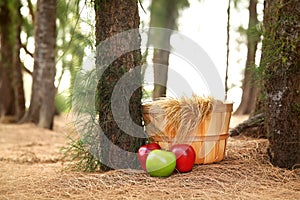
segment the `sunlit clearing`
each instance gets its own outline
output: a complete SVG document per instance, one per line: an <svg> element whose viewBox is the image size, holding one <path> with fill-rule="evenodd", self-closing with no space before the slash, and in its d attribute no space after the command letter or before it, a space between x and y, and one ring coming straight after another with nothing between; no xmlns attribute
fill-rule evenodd
<svg viewBox="0 0 300 200"><path fill-rule="evenodd" d="M227 95L227 101L232 102L233 102L233 112L238 108L241 102L242 93L242 89L239 87L234 87L230 89L229 88Z"/></svg>

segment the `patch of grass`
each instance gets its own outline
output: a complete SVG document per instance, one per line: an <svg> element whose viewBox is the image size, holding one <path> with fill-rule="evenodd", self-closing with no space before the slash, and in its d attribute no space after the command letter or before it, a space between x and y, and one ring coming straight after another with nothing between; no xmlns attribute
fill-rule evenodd
<svg viewBox="0 0 300 200"><path fill-rule="evenodd" d="M91 172L100 171L100 167L101 165L100 161L96 158L92 154L89 150L89 149L83 139L79 138L75 139L69 136L69 146L63 148L62 150L64 154L64 160L72 163L67 168L75 171Z"/></svg>

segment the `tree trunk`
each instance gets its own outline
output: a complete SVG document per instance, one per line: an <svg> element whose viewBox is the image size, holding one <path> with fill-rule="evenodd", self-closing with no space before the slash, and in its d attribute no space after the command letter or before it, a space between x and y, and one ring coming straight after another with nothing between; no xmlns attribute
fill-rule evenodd
<svg viewBox="0 0 300 200"><path fill-rule="evenodd" d="M242 87L243 91L241 103L235 113L236 114L238 115L249 114L254 111L255 107L256 93L257 93L256 88L254 81L254 77L255 61L257 46L259 40L259 36L257 32L258 31L254 31L258 22L257 17L257 10L256 8L257 4L257 0L250 0L249 5L249 21L247 33L247 50L248 48L247 54L246 65L244 75L243 85Z"/></svg>
<svg viewBox="0 0 300 200"><path fill-rule="evenodd" d="M137 126L142 126L142 119L141 100L142 96L141 83L141 71L134 66L139 66L141 62L141 54L140 50L134 50L130 52L125 53L113 61L104 72L101 77L98 84L98 100L99 124L104 134L113 144L127 152L136 152L139 146L146 141L142 138L138 138L131 136L135 130L129 127L131 133L123 131L118 125L114 118L112 108L112 104L117 105L118 109L121 113L128 108L132 119ZM139 23L138 4L137 0L111 0L109 1L95 0L96 24L96 45L98 45L103 41L119 33L128 30L139 28ZM104 136L100 140L100 154L101 170L105 171L114 168L137 168L138 164L135 154L129 153L120 155L120 152L110 144L104 141ZM111 42L108 48L103 51L97 51L96 63L104 62L112 56L123 50L127 46L136 45L140 46L140 37L137 30L135 36L125 34L116 41ZM116 84L127 71L132 78L130 83L123 85L121 91L119 91L117 99L112 100L112 95ZM126 90L131 87L138 87L131 97L126 96ZM130 116L123 116L125 121L129 120ZM130 98L129 105L125 102ZM99 70L102 66L97 66Z"/></svg>
<svg viewBox="0 0 300 200"><path fill-rule="evenodd" d="M19 40L20 34L21 19L20 12L20 0L9 1L5 0L2 5L1 3L0 14L1 43L0 45L1 51L0 74L0 117L11 115L18 120L23 115L25 108L25 101L24 96L22 74L20 64L20 60L19 56L20 46Z"/></svg>
<svg viewBox="0 0 300 200"><path fill-rule="evenodd" d="M230 25L231 9L231 0L228 0L227 13L227 19L226 36L226 62L225 79L225 101L227 100L229 87L228 86L228 75L229 63L230 47L229 43L230 41Z"/></svg>
<svg viewBox="0 0 300 200"><path fill-rule="evenodd" d="M179 10L179 4L178 0L166 0L163 2L159 0L152 0L151 8L151 12L150 27L154 27L167 28L173 30L177 28L176 23L179 14L178 8ZM155 48L153 56L154 78L154 88L152 98L154 100L157 98L166 96L166 88L168 75L169 56L170 52L165 50ZM150 40L150 44L158 42L163 45L165 49L170 49L170 40L171 34L166 34L162 36L160 35L150 35L149 40Z"/></svg>
<svg viewBox="0 0 300 200"><path fill-rule="evenodd" d="M37 9L35 19L35 44L34 63L33 80L31 100L29 109L27 113L24 117L22 121L31 121L37 124L41 127L45 128L52 129L55 109L54 98L55 100L55 88L54 84L55 74L55 54L56 32L56 0L38 0L37 5Z"/></svg>
<svg viewBox="0 0 300 200"><path fill-rule="evenodd" d="M154 77L154 86L152 98L154 100L160 97L166 97L167 83L168 76L169 56L170 53L171 52L160 49L154 49L153 59ZM170 46L170 42L169 42L170 38L168 38L166 43L169 43L165 46Z"/></svg>
<svg viewBox="0 0 300 200"><path fill-rule="evenodd" d="M1 46L0 44L1 52L0 75L0 117L3 117L7 115L15 115L14 102L14 97L12 85L11 86L12 79L13 51L12 53L13 45L12 47L13 41L13 37L11 37L12 31L13 30L11 22L11 14L8 6L8 2L1 3L0 13L1 31Z"/></svg>
<svg viewBox="0 0 300 200"><path fill-rule="evenodd" d="M20 58L21 38L20 39L21 29L21 23L22 17L20 11L20 1L18 1L17 6L17 14L16 19L17 17L16 30L15 40L14 51L15 55L13 57L13 83L14 93L16 114L16 119L19 120L22 118L25 112L25 98L23 85L22 64Z"/></svg>
<svg viewBox="0 0 300 200"><path fill-rule="evenodd" d="M265 100L266 120L265 124L269 135L270 146L269 147L269 153L272 163L276 166L287 168L292 168L300 163L300 86L300 42L299 38L300 32L300 1L296 0L265 0L264 20L265 32L263 45L265 55L262 61L265 66L264 92Z"/></svg>

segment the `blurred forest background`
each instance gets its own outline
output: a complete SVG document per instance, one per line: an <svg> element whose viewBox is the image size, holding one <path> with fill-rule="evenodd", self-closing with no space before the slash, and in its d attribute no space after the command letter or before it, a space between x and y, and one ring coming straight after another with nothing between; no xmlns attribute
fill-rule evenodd
<svg viewBox="0 0 300 200"><path fill-rule="evenodd" d="M220 72L228 99L237 102L236 114L245 114L250 115L248 122L238 129L237 134L250 129L262 134L270 140L270 156L273 163L282 167L293 168L300 161L300 121L300 85L299 81L300 23L300 3L296 0L267 0L263 2L256 0L234 0L222 1L221 6L215 1L212 6L206 1L171 0L133 1L128 2L120 1L97 1L75 0L71 1L55 0L0 0L0 34L1 40L0 47L1 51L0 72L0 119L5 118L14 123L33 122L39 126L50 129L53 127L53 115L70 111L72 92L75 77L81 67L85 57L95 50L95 45L116 33L141 26L162 27L181 31L189 37L189 27L199 27L192 31L191 38L201 38L200 42L206 40L208 35L201 36L201 31L210 35L209 44L203 47L212 46L206 50L212 58ZM153 71L154 79L167 82L168 68L163 68L154 65L157 63L172 67L172 58L167 51L155 49L151 52L133 52L135 60L128 61L125 71L130 70L129 63L137 64L149 60L154 63ZM102 85L98 91L100 96L99 113L105 113L104 106L107 102L101 101L114 84L100 80ZM144 98L150 97L155 98L167 95L167 88L155 84L148 97L144 91ZM207 6L207 12L211 15L198 17L198 10L203 6ZM117 75L121 77L123 69L119 69L120 64L117 60L113 65L118 70ZM142 91L137 91L134 101L140 102ZM162 40L166 46L171 46L170 36ZM115 132L115 125L111 124L108 128L107 132ZM136 120L141 117L140 108L131 107L137 110ZM112 17L113 12L119 20L117 24ZM100 124L105 123L107 119L100 119ZM140 145L142 141L132 141ZM131 55L125 55L126 60ZM185 18L189 14L193 17ZM222 24L216 23L221 20Z"/></svg>
<svg viewBox="0 0 300 200"><path fill-rule="evenodd" d="M200 1L196 0L186 1L150 1L145 0L140 3L144 7L139 9L141 19L141 23L140 27L163 27L180 31L197 42L204 48L215 63L219 70L222 80L225 80L226 60L226 45L227 7L228 2L223 2L218 10L223 9L222 14L214 17L210 12L204 10L213 6L215 2ZM55 62L56 70L55 81L56 95L55 104L57 113L70 111L70 104L71 90L75 76L82 66L84 57L91 54L95 49L95 17L93 3L86 1L57 1L56 30L56 39ZM29 108L32 86L32 74L34 67L34 20L36 13L36 0L27 1L22 1L8 2L3 1L3 6L7 6L6 21L12 21L9 25L3 23L4 28L1 30L13 31L13 29L21 29L13 32L20 41L14 41L12 45L19 45L20 67L22 74L24 89L24 97L20 97L21 101L25 101L25 105L20 105L20 110L16 117L20 119L23 114L25 108ZM228 90L233 89L229 94L228 99L235 102L235 108L239 105L242 93L241 91L245 66L251 66L246 63L247 47L247 32L249 20L248 9L248 1L241 1L232 1L230 10L231 14L229 31L230 37L229 45L230 51L229 55L230 59L229 63ZM263 2L254 2L249 9L253 10L251 14L251 31L259 38L262 16ZM252 55L247 61L253 65L258 63L260 58L260 43L259 47L258 56ZM175 63L179 61L171 55L170 62L170 66L177 65L173 68L181 68ZM204 38L213 33L213 37L205 42ZM168 65L169 61L168 55L163 62ZM148 57L151 63L151 56L154 56L152 51ZM249 111L245 111L240 114L249 114ZM259 13L252 8L258 7ZM153 62L160 58L155 57ZM13 62L6 59L5 62ZM2 115L10 115L9 112ZM200 83L194 82L195 86ZM204 87L199 84L198 88ZM207 17L211 20L203 19ZM13 105L13 100L9 102ZM161 53L155 53L156 56ZM190 20L191 17L196 19ZM256 63L252 59L256 59ZM160 96L163 94L156 94ZM20 95L23 96L21 91Z"/></svg>

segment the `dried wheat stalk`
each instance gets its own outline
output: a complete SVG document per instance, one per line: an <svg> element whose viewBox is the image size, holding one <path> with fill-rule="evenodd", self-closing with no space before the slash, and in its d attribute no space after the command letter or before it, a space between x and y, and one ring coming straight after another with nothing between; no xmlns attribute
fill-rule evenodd
<svg viewBox="0 0 300 200"><path fill-rule="evenodd" d="M180 99L170 98L164 97L152 102L150 105L149 111L154 116L154 119L159 120L164 119L163 121L162 130L157 132L158 136L165 138L172 139L174 143L181 143L188 138L195 136L197 129L199 125L207 115L211 113L213 108L214 99L210 97L202 97L194 95L190 98L183 97Z"/></svg>

